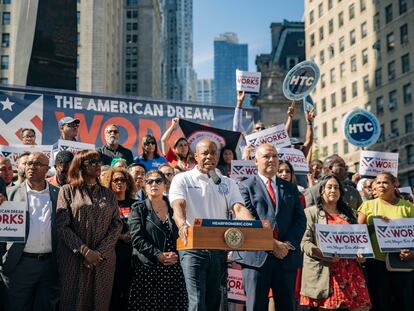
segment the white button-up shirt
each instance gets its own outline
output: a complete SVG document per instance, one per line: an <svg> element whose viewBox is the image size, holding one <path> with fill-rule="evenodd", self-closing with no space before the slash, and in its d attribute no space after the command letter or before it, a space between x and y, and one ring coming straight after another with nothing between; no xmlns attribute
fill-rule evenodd
<svg viewBox="0 0 414 311"><path fill-rule="evenodd" d="M276 206L278 203L278 194L276 182L276 176L273 176L271 179L272 187L275 195L276 201ZM258 175L263 182L265 186L266 190L267 190L269 179L263 175L259 173L258 174Z"/></svg>
<svg viewBox="0 0 414 311"><path fill-rule="evenodd" d="M49 190L49 186L46 182L46 187L44 190L38 191L31 189L26 181L26 187L29 213L30 219L25 220L30 222L30 227L29 232L24 250L24 252L33 253L47 253L52 252L51 214L52 212L52 203Z"/></svg>
<svg viewBox="0 0 414 311"><path fill-rule="evenodd" d="M192 226L195 218L216 219L226 219L227 213L227 209L231 210L232 206L237 203L245 203L235 182L228 177L222 176L220 185L216 185L208 175L201 173L197 167L189 171L176 175L172 181L169 192L169 199L171 203L176 200L183 199L186 201L186 220Z"/></svg>

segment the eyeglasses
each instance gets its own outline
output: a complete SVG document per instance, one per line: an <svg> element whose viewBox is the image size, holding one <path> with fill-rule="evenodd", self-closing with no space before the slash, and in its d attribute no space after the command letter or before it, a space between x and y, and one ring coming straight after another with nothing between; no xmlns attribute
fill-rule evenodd
<svg viewBox="0 0 414 311"><path fill-rule="evenodd" d="M79 124L75 123L70 123L65 125L71 128L78 128L79 126Z"/></svg>
<svg viewBox="0 0 414 311"><path fill-rule="evenodd" d="M127 180L124 178L117 178L111 181L116 184L119 183L126 183Z"/></svg>
<svg viewBox="0 0 414 311"><path fill-rule="evenodd" d="M107 131L106 132L106 133L111 134L119 134L119 131L117 130L109 130Z"/></svg>
<svg viewBox="0 0 414 311"><path fill-rule="evenodd" d="M329 190L333 189L334 190L338 190L341 188L337 185L327 185L326 184L325 189Z"/></svg>
<svg viewBox="0 0 414 311"><path fill-rule="evenodd" d="M278 173L283 173L284 172L288 174L291 174L291 170L289 169L280 169L279 168Z"/></svg>
<svg viewBox="0 0 414 311"><path fill-rule="evenodd" d="M85 166L90 165L95 167L100 165L102 163L99 160L95 159L89 159L91 160L86 160L81 163Z"/></svg>
<svg viewBox="0 0 414 311"><path fill-rule="evenodd" d="M159 184L163 183L163 179L162 178L158 178L154 179L148 178L149 179L145 179L145 183L148 185L155 183L158 185L161 185Z"/></svg>
<svg viewBox="0 0 414 311"><path fill-rule="evenodd" d="M44 164L40 162L26 162L26 166L28 167L32 167L37 168L44 167L48 166L48 164Z"/></svg>
<svg viewBox="0 0 414 311"><path fill-rule="evenodd" d="M156 145L156 142L152 141L147 141L149 142L144 142L144 145L151 145L149 144L153 145Z"/></svg>

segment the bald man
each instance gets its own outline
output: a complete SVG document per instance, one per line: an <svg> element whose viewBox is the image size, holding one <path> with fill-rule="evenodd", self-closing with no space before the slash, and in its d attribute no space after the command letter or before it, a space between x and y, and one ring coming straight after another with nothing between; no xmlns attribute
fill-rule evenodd
<svg viewBox="0 0 414 311"><path fill-rule="evenodd" d="M196 147L195 158L198 165L192 170L176 175L172 181L169 192L169 197L174 213L173 217L179 229L179 235L185 245L187 240L187 228L193 225L195 218L214 219L227 219L229 213L233 212L237 219L253 219L246 207L235 182L224 176L218 177L215 171L219 154L215 143L209 140L201 140ZM178 252L185 279L189 301L189 310L219 310L221 294L220 289L226 270L226 252L222 251L191 250Z"/></svg>
<svg viewBox="0 0 414 311"><path fill-rule="evenodd" d="M35 152L28 156L25 169L26 181L8 190L8 197L10 201L26 202L27 206L26 221L26 235L24 243L18 243L8 242L7 251L3 259L3 267L1 276L5 285L4 296L2 302L7 310L53 310L57 309L58 293L58 280L54 252L56 248L57 240L55 220L56 205L59 189L44 180L49 167L49 160L43 153Z"/></svg>

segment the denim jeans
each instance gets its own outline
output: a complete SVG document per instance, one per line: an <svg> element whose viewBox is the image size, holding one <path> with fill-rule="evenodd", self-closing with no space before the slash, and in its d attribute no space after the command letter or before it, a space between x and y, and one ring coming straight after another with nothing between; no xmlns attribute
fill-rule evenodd
<svg viewBox="0 0 414 311"><path fill-rule="evenodd" d="M226 271L226 252L222 251L212 251L202 250L196 251L193 250L189 251L180 251L179 254L181 264L185 280L189 301L189 311L219 310L221 294L220 288Z"/></svg>

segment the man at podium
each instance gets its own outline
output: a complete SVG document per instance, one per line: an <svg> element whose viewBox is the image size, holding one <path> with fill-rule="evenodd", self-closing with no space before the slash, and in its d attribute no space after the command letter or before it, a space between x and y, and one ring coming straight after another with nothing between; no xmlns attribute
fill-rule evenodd
<svg viewBox="0 0 414 311"><path fill-rule="evenodd" d="M193 225L195 218L214 219L227 219L230 212L233 212L237 219L252 220L253 218L249 211L244 207L244 202L234 181L224 176L218 176L215 171L219 156L216 144L209 140L202 140L196 146L195 158L198 165L193 169L175 176L170 187L169 197L174 213L173 218L179 229L179 235L185 245L188 226ZM219 310L220 302L220 286L226 270L226 252L222 251L198 250L179 251L180 260L184 275L189 299L189 310Z"/></svg>
<svg viewBox="0 0 414 311"><path fill-rule="evenodd" d="M233 252L233 259L242 265L243 284L246 294L246 304L247 310L267 310L269 289L272 289L277 311L288 311L295 310L294 295L296 275L297 268L301 266L302 256L300 250L300 245L306 226L306 218L300 200L299 193L296 186L275 176L278 170L278 155L276 149L271 144L263 144L256 149L255 160L259 174L239 183L240 191L248 209L256 219L269 221L273 230L273 252L257 251Z"/></svg>

